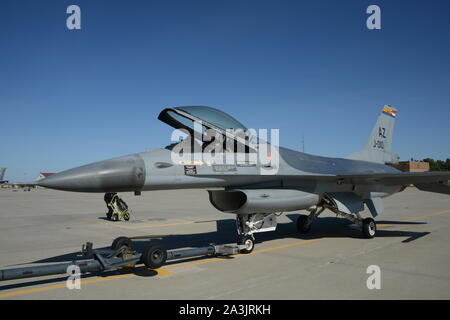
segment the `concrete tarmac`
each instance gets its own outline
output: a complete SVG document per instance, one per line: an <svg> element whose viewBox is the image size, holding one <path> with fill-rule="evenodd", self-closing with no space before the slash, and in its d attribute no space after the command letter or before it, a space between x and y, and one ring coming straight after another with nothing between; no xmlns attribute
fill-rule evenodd
<svg viewBox="0 0 450 320"><path fill-rule="evenodd" d="M360 231L353 228L348 221L326 211L317 219L308 235L298 235L294 222L299 213L288 213L278 218L278 231L256 235L256 248L252 254L221 258L199 258L169 263L156 271L139 266L131 270L121 270L98 275L87 274L82 277L81 289L69 290L66 286L67 276L61 275L0 282L0 299L247 299L450 299L450 197L409 188L385 200L385 212L376 219L379 229L375 239L364 239ZM121 194L133 211L130 221L111 222L105 219L106 208L101 194L84 194L40 189L29 192L0 189L0 269L73 261L85 241L94 242L94 248L108 247L114 238L121 236L135 237L158 236L168 248L205 246L209 243L231 243L236 240L235 215L218 212L210 203L206 190L189 190L144 192L141 196ZM381 289L367 289L367 268L373 264L380 268ZM137 247L148 245L148 240L138 239Z"/></svg>

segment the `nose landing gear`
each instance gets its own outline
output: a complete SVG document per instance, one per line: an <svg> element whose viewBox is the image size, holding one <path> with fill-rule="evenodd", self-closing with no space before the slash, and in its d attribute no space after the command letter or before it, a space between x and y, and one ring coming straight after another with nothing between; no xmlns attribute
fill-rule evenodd
<svg viewBox="0 0 450 320"><path fill-rule="evenodd" d="M236 221L238 236L238 245L241 247L240 252L246 254L250 253L254 250L255 242L254 233L273 231L276 229L277 223L276 219L277 215L273 213L265 214L261 214L257 213L255 214L240 214L236 215Z"/></svg>

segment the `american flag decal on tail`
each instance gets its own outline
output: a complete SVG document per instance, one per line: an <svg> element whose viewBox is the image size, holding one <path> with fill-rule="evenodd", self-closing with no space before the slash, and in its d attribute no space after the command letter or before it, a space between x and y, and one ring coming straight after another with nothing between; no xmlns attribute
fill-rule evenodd
<svg viewBox="0 0 450 320"><path fill-rule="evenodd" d="M385 114L394 118L396 118L397 112L396 110L395 110L391 107L387 105L385 105L382 112Z"/></svg>

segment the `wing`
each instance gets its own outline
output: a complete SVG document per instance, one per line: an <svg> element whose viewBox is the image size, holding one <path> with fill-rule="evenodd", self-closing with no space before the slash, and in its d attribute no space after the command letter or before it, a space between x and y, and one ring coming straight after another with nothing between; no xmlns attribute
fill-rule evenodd
<svg viewBox="0 0 450 320"><path fill-rule="evenodd" d="M321 175L314 174L300 175L295 174L289 175L248 175L211 174L193 174L196 176L223 178L227 176L255 178L256 176L265 178L265 180L311 180L333 182L340 184L371 184L396 185L405 185L414 184L419 190L448 194L450 194L450 186L447 184L450 179L450 172L399 172L397 173L384 173L362 174L353 174L333 175L329 174Z"/></svg>
<svg viewBox="0 0 450 320"><path fill-rule="evenodd" d="M308 174L268 175L250 174L232 174L222 173L218 174L204 173L191 174L194 176L199 176L220 178L228 176L239 177L265 177L269 180L289 179L315 180L350 184L374 184L397 185L420 184L435 183L450 180L450 172L409 172L387 173L352 174Z"/></svg>
<svg viewBox="0 0 450 320"><path fill-rule="evenodd" d="M430 183L438 183L442 181L450 180L450 172L401 172L397 173L384 173L380 174L374 173L375 174L336 175L335 178L343 183L360 184L368 184L379 183L387 185L427 184Z"/></svg>

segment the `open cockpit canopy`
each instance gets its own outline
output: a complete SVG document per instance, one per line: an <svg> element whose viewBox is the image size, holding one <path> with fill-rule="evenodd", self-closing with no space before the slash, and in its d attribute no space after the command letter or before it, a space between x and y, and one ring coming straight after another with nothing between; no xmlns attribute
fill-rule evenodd
<svg viewBox="0 0 450 320"><path fill-rule="evenodd" d="M201 135L205 134L206 130L213 130L214 133L222 135L225 141L226 138L234 140L236 142L235 149L239 145L243 145L247 153L248 151L249 143L254 142L256 138L250 134L245 126L234 118L226 113L215 108L204 106L183 106L179 107L173 107L162 110L158 117L158 119L176 129L182 129L187 130L192 136L195 132Z"/></svg>

